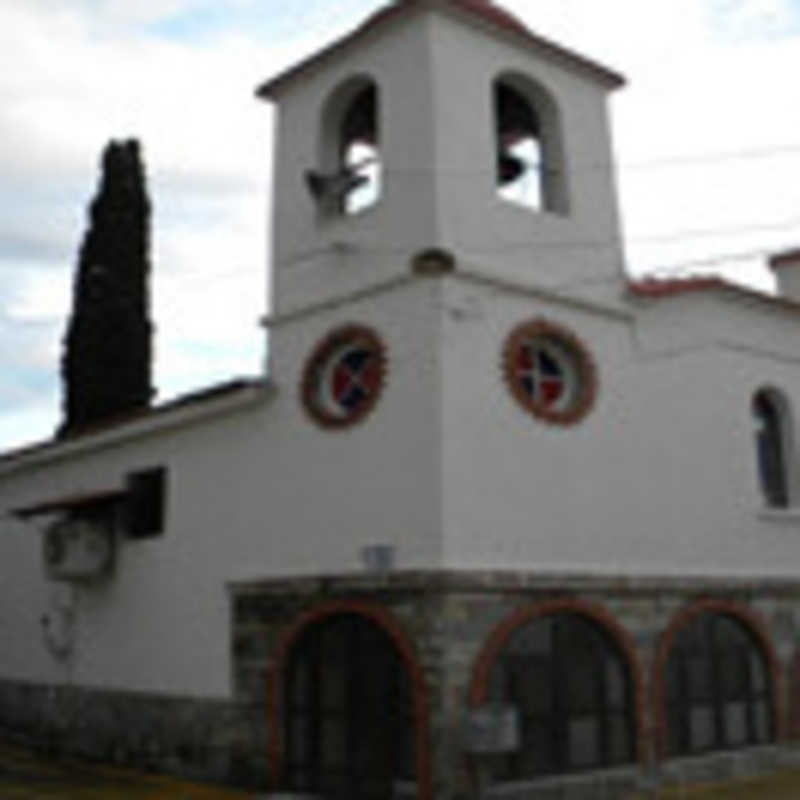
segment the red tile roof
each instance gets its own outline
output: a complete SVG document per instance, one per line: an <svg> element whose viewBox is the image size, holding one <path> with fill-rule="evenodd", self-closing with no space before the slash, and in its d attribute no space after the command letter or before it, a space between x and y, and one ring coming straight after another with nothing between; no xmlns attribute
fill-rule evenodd
<svg viewBox="0 0 800 800"><path fill-rule="evenodd" d="M772 255L769 260L769 267L772 269L780 269L789 267L800 266L800 248L796 248Z"/></svg>
<svg viewBox="0 0 800 800"><path fill-rule="evenodd" d="M689 293L722 291L769 304L774 307L782 307L796 313L800 308L800 303L788 297L766 293L757 289L729 281L720 276L691 276L693 277L665 279L647 278L627 283L628 292L636 297L650 299L666 299Z"/></svg>
<svg viewBox="0 0 800 800"><path fill-rule="evenodd" d="M453 4L484 18L487 21L514 32L529 35L530 31L522 22L509 12L493 3L489 0L450 0Z"/></svg>
<svg viewBox="0 0 800 800"><path fill-rule="evenodd" d="M259 86L256 93L259 97L269 98L280 85L336 52L341 48L354 42L370 31L403 16L413 9L427 5L453 9L472 16L475 20L485 23L499 31L517 36L524 43L543 51L584 71L589 71L613 88L623 85L625 81L621 75L533 33L526 25L509 12L488 0L397 0L390 5L379 10L353 31Z"/></svg>
<svg viewBox="0 0 800 800"><path fill-rule="evenodd" d="M631 293L638 297L661 298L680 294L724 288L736 288L719 277L715 276L693 276L695 277L664 279L646 278L628 283L628 288Z"/></svg>

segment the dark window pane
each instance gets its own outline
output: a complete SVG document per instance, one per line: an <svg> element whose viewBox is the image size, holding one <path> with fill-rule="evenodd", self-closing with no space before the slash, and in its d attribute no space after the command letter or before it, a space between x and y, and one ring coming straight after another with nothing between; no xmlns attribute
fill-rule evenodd
<svg viewBox="0 0 800 800"><path fill-rule="evenodd" d="M690 712L690 748L692 752L701 752L712 748L715 743L715 728L713 707L706 705L702 706L693 706Z"/></svg>
<svg viewBox="0 0 800 800"><path fill-rule="evenodd" d="M347 685L348 681L347 660L337 657L340 654L329 654L326 650L326 658L324 667L320 672L322 708L326 711L341 711L345 709L347 701Z"/></svg>
<svg viewBox="0 0 800 800"><path fill-rule="evenodd" d="M753 650L750 654L750 676L753 692L758 693L763 692L767 687L766 672L764 660L760 652Z"/></svg>
<svg viewBox="0 0 800 800"><path fill-rule="evenodd" d="M757 743L765 743L771 740L772 736L771 731L771 706L768 701L762 700L756 703L754 709L755 733Z"/></svg>
<svg viewBox="0 0 800 800"><path fill-rule="evenodd" d="M302 791L311 789L311 782L308 773L301 769L293 769L290 773L289 779L290 781L290 785L293 789Z"/></svg>
<svg viewBox="0 0 800 800"><path fill-rule="evenodd" d="M709 621L706 616L702 616L697 619L689 626L681 630L676 637L674 647L686 654L693 653L701 653L706 651L710 634L709 625Z"/></svg>
<svg viewBox="0 0 800 800"><path fill-rule="evenodd" d="M666 694L668 701L671 705L679 701L684 691L682 676L683 668L682 659L682 655L677 649L674 650L667 663L666 670Z"/></svg>
<svg viewBox="0 0 800 800"><path fill-rule="evenodd" d="M508 652L516 654L536 654L549 657L552 647L552 619L545 618L526 625L514 632L509 643Z"/></svg>
<svg viewBox="0 0 800 800"><path fill-rule="evenodd" d="M347 764L347 731L346 720L342 717L338 718L334 717L322 720L321 743L323 748L322 759L323 767L344 770Z"/></svg>
<svg viewBox="0 0 800 800"><path fill-rule="evenodd" d="M716 648L721 649L747 647L749 643L749 635L739 622L732 617L724 616L719 616L714 618L713 632L714 644Z"/></svg>
<svg viewBox="0 0 800 800"><path fill-rule="evenodd" d="M575 768L586 768L598 765L600 761L599 722L596 717L572 718L568 726L569 750L569 765Z"/></svg>
<svg viewBox="0 0 800 800"><path fill-rule="evenodd" d="M415 744L411 719L408 722L400 726L400 733L396 751L396 766L395 773L399 779L413 780L416 773L416 764L415 760L416 756Z"/></svg>
<svg viewBox="0 0 800 800"><path fill-rule="evenodd" d="M540 619L515 632L494 667L490 680L492 700L515 705L522 712L522 739L520 751L505 759L498 759L494 773L506 779L520 779L550 773L591 768L630 761L632 757L633 728L632 724L630 680L621 658L613 643L597 625L577 615L563 614Z"/></svg>
<svg viewBox="0 0 800 800"><path fill-rule="evenodd" d="M605 649L605 639L598 631L593 624L577 616L563 616L559 621L557 632L559 646L565 658L578 657L587 657L592 658L594 654Z"/></svg>
<svg viewBox="0 0 800 800"><path fill-rule="evenodd" d="M305 703L308 697L309 675L309 666L306 661L298 659L295 664L292 674L291 683L291 691L290 698L292 703L299 708Z"/></svg>
<svg viewBox="0 0 800 800"><path fill-rule="evenodd" d="M711 662L707 654L693 655L686 659L685 666L688 682L688 696L691 702L702 702L710 700L712 692L712 673Z"/></svg>
<svg viewBox="0 0 800 800"><path fill-rule="evenodd" d="M515 755L513 777L532 776L550 773L559 768L556 758L556 750L554 746L553 732L549 726L536 722L526 722L523 726L521 748Z"/></svg>
<svg viewBox="0 0 800 800"><path fill-rule="evenodd" d="M667 688L668 746L671 754L685 754L714 749L741 747L769 740L772 736L772 723L768 712L769 688L764 659L757 642L745 626L732 616L705 614L697 618L677 636L667 664L665 679Z"/></svg>
<svg viewBox="0 0 800 800"><path fill-rule="evenodd" d="M286 761L290 788L310 790L331 800L380 800L391 795L392 782L400 778L414 779L414 746L411 684L392 640L376 625L356 615L344 614L335 616L309 629L296 643L290 656L285 687L292 701L286 704ZM311 785L304 785L306 775Z"/></svg>
<svg viewBox="0 0 800 800"><path fill-rule="evenodd" d="M600 708L599 679L597 664L585 657L583 660L575 661L568 665L566 673L563 677L567 685L567 707L570 713L588 712Z"/></svg>
<svg viewBox="0 0 800 800"><path fill-rule="evenodd" d="M609 758L610 764L619 764L626 763L633 759L632 746L632 739L630 722L627 715L619 714L614 714L609 717L608 722L608 738Z"/></svg>
<svg viewBox="0 0 800 800"><path fill-rule="evenodd" d="M522 714L538 716L550 713L552 707L553 689L551 678L551 667L549 659L535 656L529 657L511 657L508 661L508 670L509 684L514 702Z"/></svg>
<svg viewBox="0 0 800 800"><path fill-rule="evenodd" d="M686 708L677 705L671 704L667 708L668 724L667 738L668 740L667 748L670 755L674 755L685 754L688 750L688 743L686 737L685 727L687 723L686 715Z"/></svg>
<svg viewBox="0 0 800 800"><path fill-rule="evenodd" d="M627 701L626 692L626 682L624 670L620 660L610 655L605 660L605 671L606 703L609 710L621 710L625 705Z"/></svg>
<svg viewBox="0 0 800 800"><path fill-rule="evenodd" d="M742 699L746 697L748 689L748 652L738 649L721 654L719 670L722 687L723 698L727 700Z"/></svg>
<svg viewBox="0 0 800 800"><path fill-rule="evenodd" d="M339 771L327 770L317 775L316 785L326 797L332 800L345 799L349 790L349 782L345 773Z"/></svg>
<svg viewBox="0 0 800 800"><path fill-rule="evenodd" d="M308 744L309 742L309 723L308 716L297 714L292 717L291 724L291 738L290 742L292 753L292 761L298 764L308 764L309 754Z"/></svg>
<svg viewBox="0 0 800 800"><path fill-rule="evenodd" d="M756 425L756 446L757 462L762 491L767 505L777 507L785 507L788 503L788 489L785 458L784 428L785 424L776 400L769 392L761 391L756 394L753 401L753 412Z"/></svg>
<svg viewBox="0 0 800 800"><path fill-rule="evenodd" d="M725 739L728 746L743 746L747 741L748 734L747 729L747 705L743 702L729 702L724 705L723 712L723 722Z"/></svg>
<svg viewBox="0 0 800 800"><path fill-rule="evenodd" d="M507 697L507 689L506 684L507 680L506 669L506 664L502 661L498 660L494 665L489 675L488 690L488 699L493 702L501 702Z"/></svg>
<svg viewBox="0 0 800 800"><path fill-rule="evenodd" d="M167 470L163 466L132 473L127 476L127 496L126 500L127 522L127 533L132 538L144 538L156 536L162 533L164 529L166 496L167 490Z"/></svg>

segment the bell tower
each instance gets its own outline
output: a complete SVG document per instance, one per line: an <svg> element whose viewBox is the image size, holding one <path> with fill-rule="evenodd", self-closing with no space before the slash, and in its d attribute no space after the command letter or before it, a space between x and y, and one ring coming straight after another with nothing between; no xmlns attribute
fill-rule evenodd
<svg viewBox="0 0 800 800"><path fill-rule="evenodd" d="M357 30L261 86L258 95L277 104L274 216L273 299L276 315L292 313L407 275L412 256L433 247L451 254L457 267L523 286L563 287L623 272L606 102L609 92L622 84L620 76L532 33L518 19L488 0L398 0L370 17Z"/></svg>

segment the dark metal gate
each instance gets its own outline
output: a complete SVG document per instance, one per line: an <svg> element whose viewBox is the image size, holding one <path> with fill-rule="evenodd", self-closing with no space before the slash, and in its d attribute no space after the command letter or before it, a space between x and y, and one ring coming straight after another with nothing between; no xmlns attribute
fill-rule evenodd
<svg viewBox="0 0 800 800"><path fill-rule="evenodd" d="M364 617L349 613L335 615L311 626L302 634L291 650L284 680L284 782L289 790L317 794L329 800L386 800L393 796L395 781L414 779L414 747L412 698L408 673L393 641L380 627Z"/></svg>

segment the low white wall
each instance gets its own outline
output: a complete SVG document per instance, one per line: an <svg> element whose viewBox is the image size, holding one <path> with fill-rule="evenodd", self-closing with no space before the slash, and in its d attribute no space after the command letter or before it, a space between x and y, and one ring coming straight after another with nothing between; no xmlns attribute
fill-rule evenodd
<svg viewBox="0 0 800 800"><path fill-rule="evenodd" d="M29 526L4 517L0 530L0 631L5 645L0 651L0 677L204 696L228 696L231 688L228 581L279 575L362 570L361 548L376 543L394 544L398 568L423 568L441 561L440 542L437 388L439 376L436 342L436 282L422 282L403 291L283 326L272 340L280 379L265 404L191 427L159 434L0 479L0 508L4 510L85 491L121 486L128 471L161 464L169 469L167 525L164 535L152 540L122 543L115 575L104 584L78 590L75 657L60 666L43 645L40 616L47 611L49 586L42 567L40 534ZM360 425L343 431L323 431L310 421L299 403L299 382L306 357L318 340L343 321L374 325L388 349L388 378L380 403Z"/></svg>
<svg viewBox="0 0 800 800"><path fill-rule="evenodd" d="M471 308L470 315L452 315L444 329L446 374L443 393L445 466L445 565L449 567L490 567L637 574L697 574L796 575L800 565L800 520L789 514L764 514L756 466L751 399L764 384L779 387L800 408L800 371L795 359L784 356L800 346L800 327L770 305L726 302L710 297L687 310L680 299L661 301L659 327L674 336L654 337L647 314L630 321L551 302L452 283L446 304ZM505 387L500 364L504 338L517 323L536 316L567 327L585 342L597 364L599 387L595 409L577 425L564 427L547 424L522 411Z"/></svg>

